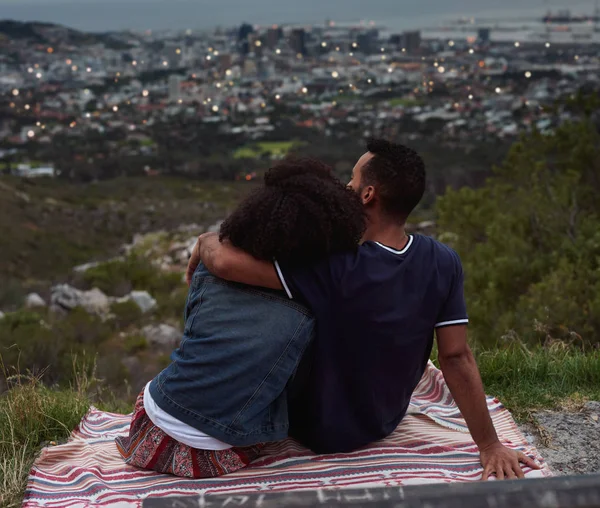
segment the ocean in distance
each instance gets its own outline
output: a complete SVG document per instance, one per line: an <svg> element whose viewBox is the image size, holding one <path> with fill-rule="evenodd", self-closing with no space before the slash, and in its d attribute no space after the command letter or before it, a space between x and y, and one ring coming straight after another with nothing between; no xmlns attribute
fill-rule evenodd
<svg viewBox="0 0 600 508"><path fill-rule="evenodd" d="M34 20L57 23L83 30L102 31L129 29L141 30L150 29L207 29L218 26L224 27L237 25L244 21L255 24L320 23L327 19L352 22L372 20L392 31L439 26L442 22L463 17L485 17L523 19L539 18L550 9L555 10L569 8L574 12L593 12L595 0L476 0L0 0L0 19Z"/></svg>

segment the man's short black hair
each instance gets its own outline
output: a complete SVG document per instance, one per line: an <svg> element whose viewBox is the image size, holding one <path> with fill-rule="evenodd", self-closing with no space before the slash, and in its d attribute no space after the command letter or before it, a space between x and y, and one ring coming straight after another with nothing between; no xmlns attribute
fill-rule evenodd
<svg viewBox="0 0 600 508"><path fill-rule="evenodd" d="M424 161L417 152L401 144L395 144L383 139L370 139L366 147L374 156L362 170L362 185L372 185L376 187L381 204L382 211L389 216L405 221L422 199L425 191L426 179L426 173Z"/></svg>
<svg viewBox="0 0 600 508"><path fill-rule="evenodd" d="M221 240L228 239L232 244L259 259L303 264L316 261L337 252L353 251L357 248L366 227L364 209L358 195L334 177L331 168L316 160L308 159L282 161L266 173L263 186L244 200L222 225L220 234Z"/></svg>

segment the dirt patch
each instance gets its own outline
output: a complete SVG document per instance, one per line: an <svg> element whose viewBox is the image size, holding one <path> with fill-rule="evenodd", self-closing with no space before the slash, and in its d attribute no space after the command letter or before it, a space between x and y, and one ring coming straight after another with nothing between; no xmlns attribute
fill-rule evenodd
<svg viewBox="0 0 600 508"><path fill-rule="evenodd" d="M529 424L520 426L527 439L535 445L550 467L558 475L572 475L596 473L600 472L600 402L587 402L579 412L564 412L544 411L533 414L537 425Z"/></svg>

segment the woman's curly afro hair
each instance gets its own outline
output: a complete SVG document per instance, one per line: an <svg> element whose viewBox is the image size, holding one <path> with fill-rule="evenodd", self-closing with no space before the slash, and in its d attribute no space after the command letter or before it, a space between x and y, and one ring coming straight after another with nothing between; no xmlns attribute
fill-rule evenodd
<svg viewBox="0 0 600 508"><path fill-rule="evenodd" d="M333 253L356 250L365 228L365 218L362 204L358 196L333 176L331 168L318 161L310 159L284 160L266 172L264 179L264 186L249 195L223 224L220 233L221 240L227 239L235 246L259 259L295 263L315 262Z"/></svg>

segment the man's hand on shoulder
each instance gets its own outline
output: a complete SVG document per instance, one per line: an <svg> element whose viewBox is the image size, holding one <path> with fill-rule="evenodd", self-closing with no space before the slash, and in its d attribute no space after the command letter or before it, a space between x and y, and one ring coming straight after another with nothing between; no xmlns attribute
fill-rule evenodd
<svg viewBox="0 0 600 508"><path fill-rule="evenodd" d="M496 442L480 451L481 455L481 462L484 468L482 479L484 481L489 479L490 475L495 474L498 480L509 479L524 478L524 474L520 462L533 469L539 470L540 466L532 459L521 452L510 449L504 446L500 442Z"/></svg>
<svg viewBox="0 0 600 508"><path fill-rule="evenodd" d="M192 252L188 265L186 272L186 281L188 286L191 285L192 279L195 272L199 265L202 261L201 252L203 243L206 243L205 240L210 239L214 242L215 239L218 243L218 233L206 233L199 236L198 240Z"/></svg>
<svg viewBox="0 0 600 508"><path fill-rule="evenodd" d="M273 289L283 289L272 262L258 260L247 253L235 247L227 241L220 242L218 233L208 233L200 236L191 256L186 273L186 280L189 285L197 268L201 262L205 265L208 271L217 277L239 283Z"/></svg>

